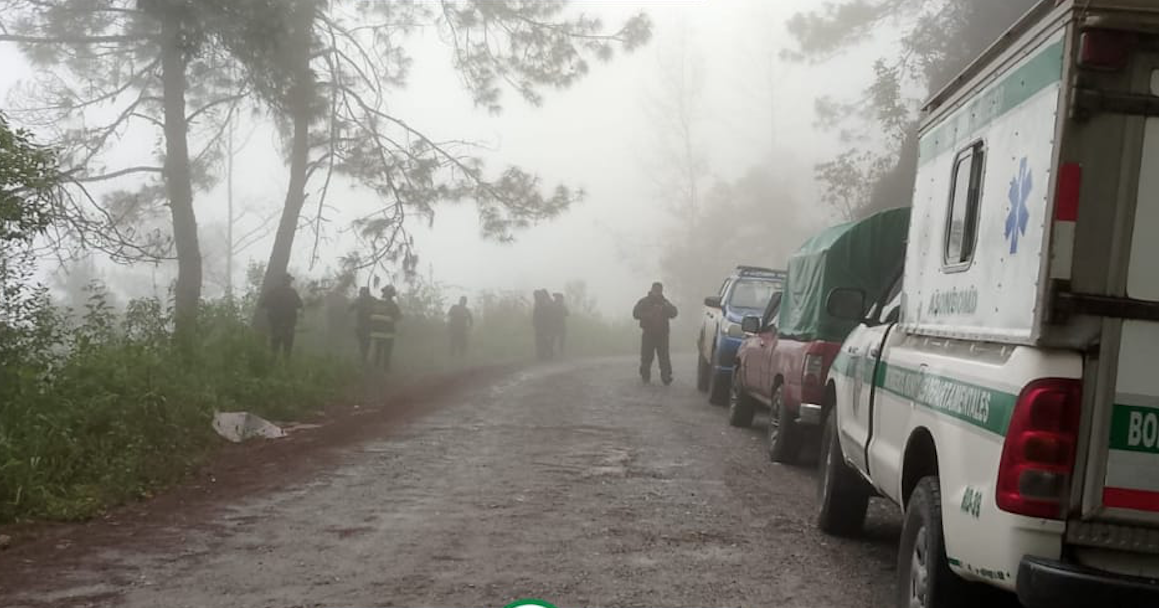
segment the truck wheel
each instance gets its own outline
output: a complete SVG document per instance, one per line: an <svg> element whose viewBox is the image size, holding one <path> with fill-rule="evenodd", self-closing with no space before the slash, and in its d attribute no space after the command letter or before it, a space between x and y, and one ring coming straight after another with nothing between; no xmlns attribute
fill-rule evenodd
<svg viewBox="0 0 1159 608"><path fill-rule="evenodd" d="M714 352L712 359L713 363L710 368L708 391L708 400L710 404L720 406L725 406L729 405L729 401L731 380L731 376L723 379L717 369L716 364L716 353Z"/></svg>
<svg viewBox="0 0 1159 608"><path fill-rule="evenodd" d="M750 428L755 412L755 404L752 398L743 390L743 384L737 376L739 372L738 368L734 373L729 392L729 410L728 421L731 426L742 428Z"/></svg>
<svg viewBox="0 0 1159 608"><path fill-rule="evenodd" d="M920 607L929 608L953 608L974 606L973 599L978 597L977 587L960 578L950 569L945 551L942 521L941 500L939 482L937 476L927 476L919 481L912 494L906 509L899 550L898 565L898 586L897 607L902 608Z"/></svg>
<svg viewBox="0 0 1159 608"><path fill-rule="evenodd" d="M778 385L774 390L771 403L767 434L767 448L769 457L772 462L791 464L795 461L800 451L801 431L786 410L784 399L784 385Z"/></svg>
<svg viewBox="0 0 1159 608"><path fill-rule="evenodd" d="M861 477L845 461L838 435L836 410L831 410L827 417L822 436L818 481L818 502L817 525L820 530L828 534L839 536L851 536L861 531L866 516L871 490Z"/></svg>
<svg viewBox="0 0 1159 608"><path fill-rule="evenodd" d="M697 388L699 392L706 393L709 388L709 381L711 370L711 364L705 360L702 355L698 355L697 382Z"/></svg>

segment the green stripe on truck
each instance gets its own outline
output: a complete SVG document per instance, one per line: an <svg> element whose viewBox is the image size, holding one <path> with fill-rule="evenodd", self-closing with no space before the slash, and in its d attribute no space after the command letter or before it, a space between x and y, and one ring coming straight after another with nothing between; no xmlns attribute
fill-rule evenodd
<svg viewBox="0 0 1159 608"><path fill-rule="evenodd" d="M873 361L867 361L864 381L871 381L876 388L893 394L927 408L935 412L967 423L1000 436L1004 437L1017 400L1017 395L990 388L882 362L878 367L876 377L872 377ZM831 371L852 378L855 374L854 360L841 352L832 364ZM1151 410L1157 415L1156 424L1159 424L1159 410Z"/></svg>
<svg viewBox="0 0 1159 608"><path fill-rule="evenodd" d="M890 364L881 363L874 384L879 388L946 416L962 421L999 436L1005 435L1017 399L1015 395L991 388L960 381L946 377L918 371Z"/></svg>
<svg viewBox="0 0 1159 608"><path fill-rule="evenodd" d="M1159 454L1159 408L1117 404L1113 407L1112 418L1110 448L1114 450Z"/></svg>
<svg viewBox="0 0 1159 608"><path fill-rule="evenodd" d="M966 138L978 132L993 121L1021 105L1041 91L1061 81L1063 61L1063 45L1060 41L1046 47L1029 61L1009 74L1000 82L976 97L921 138L918 166L922 165L949 151L955 151L967 143Z"/></svg>

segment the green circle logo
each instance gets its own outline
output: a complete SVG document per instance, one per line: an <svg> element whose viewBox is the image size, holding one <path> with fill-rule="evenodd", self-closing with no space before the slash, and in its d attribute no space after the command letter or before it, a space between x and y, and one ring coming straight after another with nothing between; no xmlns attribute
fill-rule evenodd
<svg viewBox="0 0 1159 608"><path fill-rule="evenodd" d="M521 599L507 605L505 608L556 608L553 604L539 599Z"/></svg>

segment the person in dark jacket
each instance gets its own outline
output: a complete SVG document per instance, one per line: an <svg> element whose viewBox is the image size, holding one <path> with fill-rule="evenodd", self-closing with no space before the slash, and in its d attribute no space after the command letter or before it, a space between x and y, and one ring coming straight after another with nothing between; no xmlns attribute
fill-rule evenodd
<svg viewBox="0 0 1159 608"><path fill-rule="evenodd" d="M376 299L371 294L369 287L360 287L358 298L349 306L355 317L355 334L358 341L362 362L365 367L369 363L371 340L371 317L377 303Z"/></svg>
<svg viewBox="0 0 1159 608"><path fill-rule="evenodd" d="M658 358L662 382L666 385L672 384L673 378L669 347L670 321L678 315L677 308L664 297L662 284L657 282L652 285L651 291L634 306L633 317L639 321L642 332L640 374L645 383L651 382L651 370L654 357Z"/></svg>
<svg viewBox="0 0 1159 608"><path fill-rule="evenodd" d="M299 312L303 307L303 303L298 293L293 286L293 276L287 273L283 278L281 283L270 290L263 296L259 304L266 311L270 334L270 344L275 356L280 352L287 360L290 356L293 346L295 330Z"/></svg>
<svg viewBox="0 0 1159 608"><path fill-rule="evenodd" d="M374 354L374 366L385 372L390 371L397 321L402 318L401 309L395 301L396 289L391 284L382 289L382 298L376 302L370 317L370 336Z"/></svg>
<svg viewBox="0 0 1159 608"><path fill-rule="evenodd" d="M448 321L450 337L450 346L451 356L460 358L466 355L469 331L473 326L473 316L467 305L467 299L464 295L456 305L452 306L448 313Z"/></svg>
<svg viewBox="0 0 1159 608"><path fill-rule="evenodd" d="M546 289L541 289L534 292L534 304L532 316L532 320L535 336L537 358L542 361L553 359L552 320L552 310L553 305L549 293Z"/></svg>

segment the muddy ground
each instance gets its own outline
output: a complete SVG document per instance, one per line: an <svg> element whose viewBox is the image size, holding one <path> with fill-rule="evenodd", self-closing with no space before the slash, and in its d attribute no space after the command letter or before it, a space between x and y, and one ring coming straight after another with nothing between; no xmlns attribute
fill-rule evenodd
<svg viewBox="0 0 1159 608"><path fill-rule="evenodd" d="M628 359L613 359L472 372L454 382L434 381L394 396L387 407L338 412L333 423L264 445L232 449L191 483L148 503L124 509L87 525L22 528L16 546L0 554L0 606L263 607L316 606L503 606L515 598L538 597L562 606L702 606L865 607L891 605L899 517L894 508L875 500L863 539L841 540L823 536L812 527L815 493L812 468L769 464L763 447L763 417L746 431L727 427L724 409L709 406L691 384L692 359L678 359L683 376L673 387L641 386Z"/></svg>

